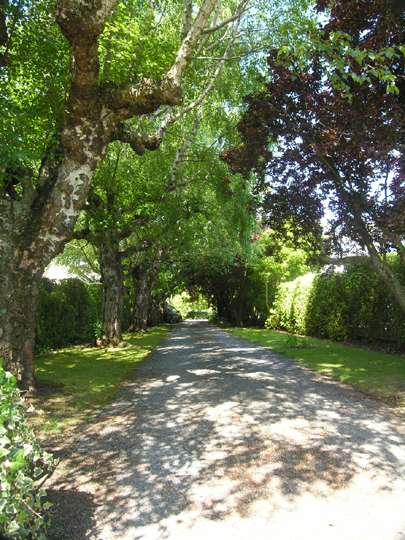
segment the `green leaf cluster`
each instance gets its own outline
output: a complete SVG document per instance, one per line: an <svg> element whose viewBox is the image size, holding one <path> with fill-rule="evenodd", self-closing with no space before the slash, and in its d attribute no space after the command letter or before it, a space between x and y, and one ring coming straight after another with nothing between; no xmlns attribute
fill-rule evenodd
<svg viewBox="0 0 405 540"><path fill-rule="evenodd" d="M159 9L151 10L151 4L134 0L129 0L118 4L107 24L100 40L100 50L101 80L113 82L119 84L138 81L141 77L150 77L156 79L164 75L174 61L179 44L179 30L172 21L181 19L180 2L173 2L168 10L160 11Z"/></svg>
<svg viewBox="0 0 405 540"><path fill-rule="evenodd" d="M5 372L1 366L2 360L0 358L0 532L17 539L21 539L29 537L33 539L45 540L44 532L50 522L39 513L50 508L50 503L43 504L41 500L47 493L40 487L40 481L57 464L52 455L42 450L26 420L26 412L23 400L20 393L16 387L16 379L9 372Z"/></svg>
<svg viewBox="0 0 405 540"><path fill-rule="evenodd" d="M10 2L8 18L15 21L15 27L10 38L6 64L0 68L0 108L4 114L0 115L0 150L2 171L17 164L29 170L35 170L51 138L63 120L65 95L69 81L68 73L70 61L69 45L61 34L54 20L54 2L50 0L25 0L13 6L14 2Z"/></svg>

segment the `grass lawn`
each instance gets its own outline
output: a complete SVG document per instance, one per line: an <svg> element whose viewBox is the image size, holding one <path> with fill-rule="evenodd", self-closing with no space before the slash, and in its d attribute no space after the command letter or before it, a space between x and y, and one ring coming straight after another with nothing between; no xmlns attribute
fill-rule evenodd
<svg viewBox="0 0 405 540"><path fill-rule="evenodd" d="M81 422L91 421L96 410L112 401L119 391L123 383L131 377L137 366L168 334L168 325L150 329L146 334L124 334L123 339L132 345L125 348L98 349L94 348L69 348L43 355L35 359L36 375L39 382L37 392L28 398L34 405L36 412L33 417L33 422L38 432L56 431L63 432L65 428L73 427Z"/></svg>
<svg viewBox="0 0 405 540"><path fill-rule="evenodd" d="M391 404L405 409L405 356L387 354L330 342L326 340L294 336L285 333L261 329L248 328L229 328L228 330L236 335L263 346L284 354L289 357L297 360L316 371L327 374L342 382L352 384L364 392Z"/></svg>

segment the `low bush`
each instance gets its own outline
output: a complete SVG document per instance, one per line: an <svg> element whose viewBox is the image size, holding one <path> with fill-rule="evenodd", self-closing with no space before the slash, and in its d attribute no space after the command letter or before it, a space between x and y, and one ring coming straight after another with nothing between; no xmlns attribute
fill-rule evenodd
<svg viewBox="0 0 405 540"><path fill-rule="evenodd" d="M0 532L18 540L27 538L45 540L45 531L48 524L40 512L49 508L49 503L42 504L41 500L47 493L39 487L43 478L56 464L51 454L42 450L31 429L26 425L26 413L24 402L16 385L16 379L9 373L3 370L0 358Z"/></svg>

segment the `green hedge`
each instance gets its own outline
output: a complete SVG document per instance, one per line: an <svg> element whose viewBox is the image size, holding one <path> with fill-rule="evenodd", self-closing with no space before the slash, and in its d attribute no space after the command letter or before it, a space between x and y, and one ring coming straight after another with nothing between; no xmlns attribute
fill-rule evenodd
<svg viewBox="0 0 405 540"><path fill-rule="evenodd" d="M40 285L39 290L38 321L36 331L35 352L37 353L81 343L94 343L100 325L102 314L102 300L103 292L101 284L86 284L77 278L70 278L59 282L43 279Z"/></svg>
<svg viewBox="0 0 405 540"><path fill-rule="evenodd" d="M188 311L186 317L188 319L208 319L211 314L212 313L208 310L199 310L201 311L194 310L190 310L192 311Z"/></svg>
<svg viewBox="0 0 405 540"><path fill-rule="evenodd" d="M313 336L329 338L338 341L351 339L353 337L352 320L352 311L350 300L348 284L345 276L341 274L322 274L316 276L308 297L308 303L306 307L305 319L306 333Z"/></svg>
<svg viewBox="0 0 405 540"><path fill-rule="evenodd" d="M102 284L87 284L76 278L70 278L56 282L45 278L41 282L39 289L38 320L36 329L35 350L36 354L72 345L88 343L95 344L96 337L100 336L101 328L103 293ZM122 325L123 330L128 328L133 299L128 294L124 300L124 309Z"/></svg>
<svg viewBox="0 0 405 540"><path fill-rule="evenodd" d="M266 328L281 329L294 333L303 334L308 334L307 319L306 314L309 301L316 277L314 274L309 274L300 277L291 282L283 283L278 286L273 307L270 312L270 315L266 322Z"/></svg>
<svg viewBox="0 0 405 540"><path fill-rule="evenodd" d="M401 347L405 347L405 319L404 314L392 295L374 272L364 267L348 267L343 273L331 272L315 275L311 274L298 278L292 282L282 284L278 287L274 304L266 324L267 328L286 330L290 332L335 340L344 340L364 338L369 341L386 340L398 343ZM404 267L393 256L389 262L390 266L405 283Z"/></svg>

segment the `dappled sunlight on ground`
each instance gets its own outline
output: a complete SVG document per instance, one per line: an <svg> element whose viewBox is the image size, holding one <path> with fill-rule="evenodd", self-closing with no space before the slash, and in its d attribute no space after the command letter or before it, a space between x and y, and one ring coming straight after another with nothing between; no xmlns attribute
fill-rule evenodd
<svg viewBox="0 0 405 540"><path fill-rule="evenodd" d="M322 373L326 374L346 383L352 384L366 393L397 407L405 414L405 356L370 349L365 347L359 348L349 344L334 343L324 340L293 335L283 332L260 329L244 328L231 328L231 332L236 335L287 355Z"/></svg>
<svg viewBox="0 0 405 540"><path fill-rule="evenodd" d="M37 392L29 393L27 397L34 406L36 410L30 418L32 425L41 432L52 432L56 434L92 418L93 413L99 408L112 400L118 392L122 383L130 378L139 362L167 335L166 325L152 330L146 334L124 334L124 338L130 343L128 347L111 349L79 346L52 352L42 355L35 360L37 383Z"/></svg>
<svg viewBox="0 0 405 540"><path fill-rule="evenodd" d="M205 324L187 322L177 326L169 340L153 352L138 370L136 379L104 413L96 426L89 426L79 437L66 464L68 475L61 471L52 481L52 502L65 501L64 492L76 492L90 501L77 533L69 540L150 540L190 538L195 539L292 539L398 540L405 524L404 435L395 428L395 421L375 402L261 347L251 346ZM66 540L58 535L58 516L55 516L48 540ZM76 519L80 509L71 508L71 519Z"/></svg>

